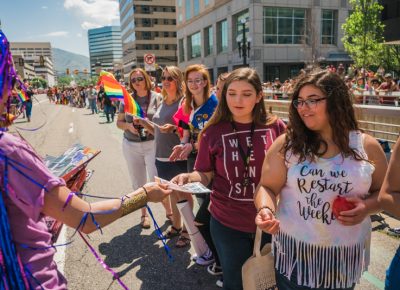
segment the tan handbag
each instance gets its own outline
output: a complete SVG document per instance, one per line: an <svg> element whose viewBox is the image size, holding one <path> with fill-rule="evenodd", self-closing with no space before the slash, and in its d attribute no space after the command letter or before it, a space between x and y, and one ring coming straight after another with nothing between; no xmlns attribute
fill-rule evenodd
<svg viewBox="0 0 400 290"><path fill-rule="evenodd" d="M277 290L275 277L274 258L271 251L271 244L266 244L260 252L261 239L261 235L262 231L257 227L256 235L254 245L253 255L246 261L242 267L242 272L243 290Z"/></svg>

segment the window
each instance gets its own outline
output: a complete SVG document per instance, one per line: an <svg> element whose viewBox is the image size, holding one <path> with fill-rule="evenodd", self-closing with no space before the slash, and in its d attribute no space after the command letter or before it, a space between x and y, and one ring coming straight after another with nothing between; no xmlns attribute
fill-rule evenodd
<svg viewBox="0 0 400 290"><path fill-rule="evenodd" d="M151 38L151 32L145 31L141 33L143 34L142 35L143 39L148 40L152 39Z"/></svg>
<svg viewBox="0 0 400 290"><path fill-rule="evenodd" d="M270 44L301 44L304 40L306 36L306 10L298 8L290 8L268 7L264 7L263 16L263 43Z"/></svg>
<svg viewBox="0 0 400 290"><path fill-rule="evenodd" d="M193 0L193 6L194 12L194 16L197 16L199 13L200 8L199 1L200 0Z"/></svg>
<svg viewBox="0 0 400 290"><path fill-rule="evenodd" d="M204 28L204 46L205 50L204 51L204 55L207 56L213 53L213 30L212 26L211 26Z"/></svg>
<svg viewBox="0 0 400 290"><path fill-rule="evenodd" d="M165 38L169 37L169 32L164 32L163 34Z"/></svg>
<svg viewBox="0 0 400 290"><path fill-rule="evenodd" d="M169 20L168 19L164 19L163 23L164 21L164 25L168 25L169 24Z"/></svg>
<svg viewBox="0 0 400 290"><path fill-rule="evenodd" d="M209 4L209 0L204 0L204 6L208 6Z"/></svg>
<svg viewBox="0 0 400 290"><path fill-rule="evenodd" d="M184 39L179 39L178 43L179 57L179 62L183 62L185 61L184 48Z"/></svg>
<svg viewBox="0 0 400 290"><path fill-rule="evenodd" d="M153 19L153 25L157 25L158 23L158 19Z"/></svg>
<svg viewBox="0 0 400 290"><path fill-rule="evenodd" d="M249 11L245 10L233 16L233 48L237 48L238 46L238 42L242 42L243 40L243 28L244 28L245 34L245 37L248 41L249 33ZM244 23L244 27L243 26L243 21Z"/></svg>
<svg viewBox="0 0 400 290"><path fill-rule="evenodd" d="M202 33L198 32L194 34L193 33L190 37L189 35L189 47L188 45L189 51L189 59L191 59L196 58L201 56L201 34Z"/></svg>
<svg viewBox="0 0 400 290"><path fill-rule="evenodd" d="M336 45L337 43L337 11L335 10L322 10L321 25L322 29L321 30L321 44L325 44Z"/></svg>
<svg viewBox="0 0 400 290"><path fill-rule="evenodd" d="M185 19L188 20L191 18L191 0L186 0L185 11Z"/></svg>
<svg viewBox="0 0 400 290"><path fill-rule="evenodd" d="M275 78L280 78L280 67L276 65L272 65L264 64L265 78L266 81L270 81L273 82Z"/></svg>
<svg viewBox="0 0 400 290"><path fill-rule="evenodd" d="M217 47L218 53L225 52L227 52L228 48L228 24L226 19L217 23Z"/></svg>

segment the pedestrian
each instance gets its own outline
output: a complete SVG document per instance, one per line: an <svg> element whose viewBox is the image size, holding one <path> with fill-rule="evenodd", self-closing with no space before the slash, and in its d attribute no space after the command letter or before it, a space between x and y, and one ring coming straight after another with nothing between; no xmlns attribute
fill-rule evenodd
<svg viewBox="0 0 400 290"><path fill-rule="evenodd" d="M256 192L255 203L257 210L256 224L264 231L273 235L277 288L282 289L353 289L369 263L369 244L371 233L371 223L369 215L380 211L377 196L383 180L387 165L384 153L376 139L360 131L356 119L350 93L344 81L335 73L328 71L314 71L300 78L295 86L289 110L289 121L286 134L278 138L268 151L264 161L260 183Z"/></svg>
<svg viewBox="0 0 400 290"><path fill-rule="evenodd" d="M27 100L23 103L23 107L25 107L27 121L29 122L31 121L32 111L32 106L33 106L32 102L32 98L34 94L32 89L28 82L25 82L25 87L28 89L26 90Z"/></svg>
<svg viewBox="0 0 400 290"><path fill-rule="evenodd" d="M107 123L110 123L110 118L112 123L113 121L114 123L114 108L113 104L111 100L108 96L104 90L104 88L101 84L99 91L98 96L102 101L102 107L103 105L105 116L106 114Z"/></svg>
<svg viewBox="0 0 400 290"><path fill-rule="evenodd" d="M387 173L380 192L379 195L379 201L384 211L395 216L395 217L400 218L400 147L400 138L399 138L393 148L393 150L389 164ZM400 283L400 245L395 254L389 267L386 272L385 290L398 290Z"/></svg>
<svg viewBox="0 0 400 290"><path fill-rule="evenodd" d="M96 103L97 95L96 91L93 86L94 85L89 85L89 87L87 91L87 98L89 102L89 106L91 110L91 114L97 114L98 112L97 104Z"/></svg>
<svg viewBox="0 0 400 290"><path fill-rule="evenodd" d="M0 128L0 210L1 214L0 223L0 289L67 289L67 282L64 276L60 273L54 260L55 249L51 242L51 235L48 231L44 215L48 215L69 226L87 234L107 225L145 205L148 201L159 202L168 195L171 191L154 183L145 185L120 199L114 199L93 203L89 203L73 194L65 185L65 181L61 178L53 175L46 167L41 159L27 142L18 137L5 132L4 128ZM11 57L6 40L0 30L0 42L2 54L0 60L2 86L0 90L0 112L3 112L8 101L10 88L8 88L9 81L12 77L12 69L7 66L11 64L3 55ZM85 219L89 214L92 218ZM6 65L2 64L7 61Z"/></svg>
<svg viewBox="0 0 400 290"><path fill-rule="evenodd" d="M254 222L256 211L254 206L253 195L261 175L261 168L265 153L276 137L283 133L285 126L283 122L276 117L267 114L263 100L262 84L258 75L255 70L248 68L241 68L231 72L225 83L220 102L214 114L201 132L199 138L199 150L193 172L179 175L171 181L180 185L190 182L200 182L206 186L212 181L212 189L210 206L211 220L210 225L212 238L222 265L224 279L223 284L223 289L242 289L241 267L253 252L254 236L256 229Z"/></svg>
<svg viewBox="0 0 400 290"><path fill-rule="evenodd" d="M154 135L139 124L139 120L124 112L124 103L120 103L119 112L117 119L117 127L124 131L123 137L122 149L128 168L132 184L132 188L136 188L141 186L147 182L149 178L153 178L158 175L155 164L155 150ZM142 68L136 68L131 71L129 78L130 81L129 86L132 92L132 96L145 114L146 118L151 121L161 102L161 96L151 90L151 83L149 75ZM142 228L146 229L150 228L150 223L146 208L142 208L141 213L141 224Z"/></svg>

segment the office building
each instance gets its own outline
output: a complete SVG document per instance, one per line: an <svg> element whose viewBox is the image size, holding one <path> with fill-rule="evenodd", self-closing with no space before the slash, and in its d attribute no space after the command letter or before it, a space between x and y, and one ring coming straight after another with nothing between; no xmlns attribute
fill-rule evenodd
<svg viewBox="0 0 400 290"><path fill-rule="evenodd" d="M382 21L385 26L384 33L385 41L395 44L400 44L400 35L399 31L400 21L400 0L380 0L379 3L383 6L383 10L381 14L382 16Z"/></svg>

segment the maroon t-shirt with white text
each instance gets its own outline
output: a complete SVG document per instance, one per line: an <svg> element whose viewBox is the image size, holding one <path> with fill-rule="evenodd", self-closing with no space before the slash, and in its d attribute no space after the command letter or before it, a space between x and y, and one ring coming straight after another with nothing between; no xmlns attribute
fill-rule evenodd
<svg viewBox="0 0 400 290"><path fill-rule="evenodd" d="M260 179L262 167L266 151L277 137L285 131L285 124L279 118L274 124L260 126L256 124L253 137L251 139L251 123L247 124L235 123L237 131L235 134L231 123L224 121L207 128L201 139L198 154L195 165L195 170L202 172L214 172L214 176L211 195L210 212L214 218L227 227L243 232L254 233L256 229L255 223L256 209L254 205L254 193ZM253 153L250 157L249 168L250 184L247 186L243 186L243 178L245 167L243 160L238 147L238 139L245 155L247 151L247 143L253 142Z"/></svg>

